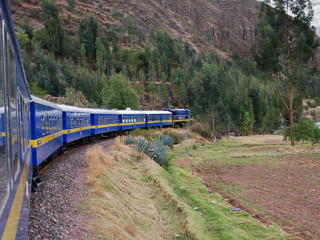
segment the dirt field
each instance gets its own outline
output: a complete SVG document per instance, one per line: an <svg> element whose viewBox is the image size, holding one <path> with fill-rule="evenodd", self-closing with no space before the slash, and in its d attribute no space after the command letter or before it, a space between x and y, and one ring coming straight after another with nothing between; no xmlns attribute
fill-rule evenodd
<svg viewBox="0 0 320 240"><path fill-rule="evenodd" d="M182 167L187 165L192 166L192 170L201 178L203 183L213 192L219 192L231 204L246 211L266 225L274 223L278 224L295 239L320 239L320 145L298 144L294 147L289 146L289 143L282 142L282 136L270 136L231 137L216 144L200 148L189 157L180 162Z"/></svg>

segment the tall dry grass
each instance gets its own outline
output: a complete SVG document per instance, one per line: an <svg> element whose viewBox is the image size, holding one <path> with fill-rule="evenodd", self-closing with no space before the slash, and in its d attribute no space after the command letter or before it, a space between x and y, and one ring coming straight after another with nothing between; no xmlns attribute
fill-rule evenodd
<svg viewBox="0 0 320 240"><path fill-rule="evenodd" d="M107 153L99 146L95 146L87 151L87 155L88 173L87 182L90 189L90 206L94 217L89 224L92 228L92 231L96 238L121 240L146 239L169 239L172 234L171 230L166 225L159 214L151 197L154 192L140 179L144 173L141 166L143 161L145 161L144 156L139 153L134 149L122 144L120 137L116 139L111 152Z"/></svg>

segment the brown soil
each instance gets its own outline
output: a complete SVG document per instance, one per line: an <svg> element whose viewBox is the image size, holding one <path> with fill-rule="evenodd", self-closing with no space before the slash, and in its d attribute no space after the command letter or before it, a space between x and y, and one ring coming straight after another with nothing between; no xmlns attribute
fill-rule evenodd
<svg viewBox="0 0 320 240"><path fill-rule="evenodd" d="M320 239L320 164L319 155L301 154L282 157L259 158L257 162L246 164L240 164L232 165L212 163L210 168L208 162L193 168L194 173L201 177L202 181L211 191L220 192L226 200L233 205L246 211L266 225L275 222L291 235L293 239ZM221 189L212 184L213 182L222 183L228 188L232 186L237 191L231 191L227 194L223 193Z"/></svg>

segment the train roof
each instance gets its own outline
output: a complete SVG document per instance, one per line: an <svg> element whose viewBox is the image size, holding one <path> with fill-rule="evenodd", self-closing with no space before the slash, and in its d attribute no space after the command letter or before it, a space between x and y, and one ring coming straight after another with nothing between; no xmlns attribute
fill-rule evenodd
<svg viewBox="0 0 320 240"><path fill-rule="evenodd" d="M94 114L118 114L118 111L114 110L104 109L99 109L87 108L84 110L86 110L91 113Z"/></svg>
<svg viewBox="0 0 320 240"><path fill-rule="evenodd" d="M142 114L140 115L147 114L145 112L136 110L130 110L132 109L128 110L129 109L125 110L117 110L116 112L119 114Z"/></svg>
<svg viewBox="0 0 320 240"><path fill-rule="evenodd" d="M59 107L65 112L80 112L85 113L89 113L91 112L87 110L89 109L81 108L77 107L68 105L58 104Z"/></svg>
<svg viewBox="0 0 320 240"><path fill-rule="evenodd" d="M47 106L61 110L62 110L62 108L58 106L58 105L42 99L35 96L31 95L31 102L37 103L43 105Z"/></svg>
<svg viewBox="0 0 320 240"><path fill-rule="evenodd" d="M167 114L171 115L172 113L168 111L144 111L145 113L150 115L151 114Z"/></svg>
<svg viewBox="0 0 320 240"><path fill-rule="evenodd" d="M174 112L187 111L191 111L188 109L173 109L167 108L169 109L163 109L166 111Z"/></svg>

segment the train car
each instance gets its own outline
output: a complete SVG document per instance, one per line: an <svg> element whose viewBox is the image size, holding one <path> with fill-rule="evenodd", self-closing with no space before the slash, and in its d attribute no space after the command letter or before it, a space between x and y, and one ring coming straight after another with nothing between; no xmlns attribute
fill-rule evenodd
<svg viewBox="0 0 320 240"><path fill-rule="evenodd" d="M172 113L168 111L162 111L163 113L161 115L161 127L165 127L172 126Z"/></svg>
<svg viewBox="0 0 320 240"><path fill-rule="evenodd" d="M0 15L1 20L0 29L0 55L1 59L0 63L0 86L1 132L0 172L0 239L6 240L15 239L27 239L30 201L31 181L32 165L31 161L30 122L30 104L31 98L27 84L17 39L11 17L8 0L1 0L0 5L1 12Z"/></svg>
<svg viewBox="0 0 320 240"><path fill-rule="evenodd" d="M188 122L192 122L194 120L191 118L191 114L189 109L164 109L164 111L168 111L172 113L172 125L173 127L180 126L187 124Z"/></svg>
<svg viewBox="0 0 320 240"><path fill-rule="evenodd" d="M145 112L139 111L134 111L130 109L126 109L126 110L117 111L117 112L119 115L119 119L120 131L126 131L131 130L137 128L146 128L146 116Z"/></svg>
<svg viewBox="0 0 320 240"><path fill-rule="evenodd" d="M43 162L51 155L63 146L63 140L62 117L62 109L55 104L49 102L36 97L32 95L31 110L31 127L32 159L33 167L38 167Z"/></svg>
<svg viewBox="0 0 320 240"><path fill-rule="evenodd" d="M58 105L63 111L63 140L65 144L68 144L72 142L80 139L84 139L85 140L86 138L91 136L91 116L90 112L86 109L71 106L65 105Z"/></svg>
<svg viewBox="0 0 320 240"><path fill-rule="evenodd" d="M172 113L168 111L147 111L145 112L147 115L147 126L148 128L153 127L158 127L162 128L163 126L167 126L171 123L172 125Z"/></svg>
<svg viewBox="0 0 320 240"><path fill-rule="evenodd" d="M93 136L100 135L105 136L112 135L120 130L119 120L119 116L118 112L113 110L95 109L87 109L91 114L91 132Z"/></svg>

